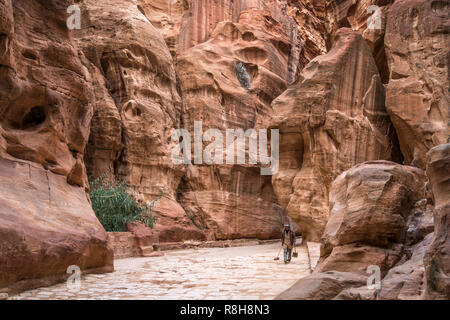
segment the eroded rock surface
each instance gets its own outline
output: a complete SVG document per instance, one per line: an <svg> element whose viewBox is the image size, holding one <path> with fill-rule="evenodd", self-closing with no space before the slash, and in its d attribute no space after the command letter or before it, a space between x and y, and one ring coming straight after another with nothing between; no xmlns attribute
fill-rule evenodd
<svg viewBox="0 0 450 320"><path fill-rule="evenodd" d="M76 265L85 271L112 271L112 251L107 247L106 233L94 214L85 191L87 180L83 157L89 134L89 125L93 112L91 101L90 77L79 58L65 21L66 11L71 1L7 1L0 2L0 288L13 291L53 282L67 277L66 271L69 266Z"/></svg>
<svg viewBox="0 0 450 320"><path fill-rule="evenodd" d="M426 154L428 150L437 145L449 142L449 92L448 88L449 76L449 37L450 21L449 17L450 5L449 1L407 0L399 0L394 3L389 12L387 21L385 42L390 72L390 79L387 88L386 107L397 132L402 153L405 159L405 164L410 164L426 169Z"/></svg>
<svg viewBox="0 0 450 320"><path fill-rule="evenodd" d="M298 80L273 102L273 111L272 126L280 129L281 138L280 145L280 171L273 178L273 185L279 202L298 225L306 239L317 240L322 235L328 216L328 194L332 181L342 172L357 164L368 160L385 159L389 160L395 147L392 138L394 133L384 106L384 89L375 63L368 46L360 34L345 27L337 32L334 47L328 54L320 56L312 60L299 76Z"/></svg>
<svg viewBox="0 0 450 320"><path fill-rule="evenodd" d="M322 238L321 259L315 271L320 272L331 270L361 273L365 274L368 267L374 265L379 266L382 276L401 259L407 224L414 203L423 198L425 194L424 174L422 170L412 167L402 166L392 162L380 161L374 161L358 165L340 175L333 183L330 193L330 216Z"/></svg>
<svg viewBox="0 0 450 320"><path fill-rule="evenodd" d="M112 250L108 247L106 233L92 212L88 196L88 176L124 179L137 200L148 203L157 199L152 213L158 218L153 231L140 224L128 224L138 255L153 255L153 243L193 240L278 237L282 222L291 220L306 240L322 240L321 258L313 274L301 280L278 298L311 299L449 299L449 144L448 46L450 1L446 0L175 0L50 0L44 1L0 0L0 291L12 292L65 279L68 265L76 265L86 272L112 271ZM261 163L175 165L170 155L176 144L171 138L176 129L183 128L193 133L194 121L202 121L204 131L214 128L225 134L225 129L280 129L281 168L274 177L261 175ZM67 8L74 3L81 8L81 30L67 30ZM381 288L367 287L368 267L379 266L381 274ZM112 282L103 292L114 297L118 295ZM223 158L234 146L226 142ZM175 289L174 297L187 291ZM257 289L268 291L266 282ZM135 296L147 295L144 288ZM214 259L214 268L223 262ZM56 297L66 297L57 289ZM246 148L246 161L252 151ZM95 276L88 283L95 285Z"/></svg>
<svg viewBox="0 0 450 320"><path fill-rule="evenodd" d="M221 156L224 164L204 165L195 164L187 166L187 172L179 188L179 201L187 213L200 228L210 230L216 239L245 238L255 238L265 239L279 236L281 226L285 216L283 209L277 204L270 177L261 175L261 169L256 165L251 165L247 156L244 164L226 164L226 156L233 146L226 141L226 129L267 129L271 113L270 102L286 88L290 43L279 22L266 15L265 11L252 9L241 13L239 23L225 22L219 23L208 41L188 50L178 58L177 71L180 81L183 100L183 127L193 135L195 121L202 121L202 130L217 129L222 133L224 152Z"/></svg>
<svg viewBox="0 0 450 320"><path fill-rule="evenodd" d="M421 225L421 221L414 224L411 217L416 207L415 203L425 198L425 174L421 169L385 161L372 161L360 164L341 174L333 183L330 193L330 216L321 241L321 257L312 275L299 281L293 288L283 293L289 296L294 292L293 298L302 299L418 299L423 293L423 280L424 268L423 259L426 249L432 240L432 234L428 234L421 242L407 245L407 228ZM374 271L378 272L381 288L367 286L375 284L368 278ZM301 285L310 281L314 283L314 290L310 290L311 285ZM314 281L318 279L326 279L326 281ZM356 277L359 281L353 281ZM412 269L415 273L411 274Z"/></svg>
<svg viewBox="0 0 450 320"><path fill-rule="evenodd" d="M153 208L153 213L158 220L157 227L162 241L179 241L187 239L205 240L204 234L188 219L184 210L176 200L176 189L184 172L184 167L174 165L170 156L174 143L170 140L174 130L180 127L181 101L176 86L176 76L172 58L162 37L138 8L138 1L108 1L86 0L81 3L84 27L76 33L77 42L86 57L83 61L93 75L95 96L94 103L94 114L87 152L86 161L89 175L97 177L105 173L127 182L137 199L148 203L162 195Z"/></svg>
<svg viewBox="0 0 450 320"><path fill-rule="evenodd" d="M393 162L381 161L374 161L357 165L339 176L333 183L330 193L330 216L322 238L323 248L323 253L328 254L337 246L350 244L358 242L376 246L386 246L392 243L401 243L405 241L406 228L411 209L416 202L425 196L425 176L422 170L412 167L399 165Z"/></svg>
<svg viewBox="0 0 450 320"><path fill-rule="evenodd" d="M433 237L433 233L430 233L423 241L411 248L412 254L410 258L405 263L400 263L391 269L383 279L381 283L381 289L378 295L378 299L389 300L415 300L420 298L424 291L424 273L425 269L423 260L427 249L430 244Z"/></svg>
<svg viewBox="0 0 450 320"><path fill-rule="evenodd" d="M434 197L434 202L435 206L434 211L435 236L424 260L426 271L426 279L427 291L425 295L426 298L450 299L450 240L448 235L450 227L450 144L445 144L432 148L427 155L427 174L429 178Z"/></svg>
<svg viewBox="0 0 450 320"><path fill-rule="evenodd" d="M168 0L139 0L139 7L149 20L161 33L175 58L182 53L190 48L209 40L212 36L216 27L222 22L226 21L238 23L243 12L250 10L263 11L266 16L279 22L284 32L289 38L292 45L289 60L288 81L291 82L295 80L297 74L310 60L326 51L325 0L278 1L274 0Z"/></svg>
<svg viewBox="0 0 450 320"><path fill-rule="evenodd" d="M369 45L379 70L383 84L389 82L389 72L385 50L384 42L387 14L394 0L326 0L326 12L327 16L326 23L328 35L327 43L330 48L334 42L336 33L340 28L347 27L360 32Z"/></svg>
<svg viewBox="0 0 450 320"><path fill-rule="evenodd" d="M328 271L330 272L316 273L305 277L296 282L292 287L278 295L275 299L280 300L328 300L332 299L347 287L355 287L363 285L366 281L366 277L357 274L345 272Z"/></svg>

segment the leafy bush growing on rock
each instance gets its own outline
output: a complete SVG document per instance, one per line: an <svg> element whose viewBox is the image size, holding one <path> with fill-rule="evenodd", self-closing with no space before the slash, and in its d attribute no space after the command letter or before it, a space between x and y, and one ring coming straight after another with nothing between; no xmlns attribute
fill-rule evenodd
<svg viewBox="0 0 450 320"><path fill-rule="evenodd" d="M89 180L91 190L90 195L93 210L106 231L111 232L119 232L126 231L126 224L130 221L141 221L149 227L153 228L156 219L152 216L152 208L157 201L163 196L163 192L160 196L150 204L142 204L136 201L127 191L128 187L125 181L119 182L116 180L111 182L105 180L106 175L104 174L98 178Z"/></svg>

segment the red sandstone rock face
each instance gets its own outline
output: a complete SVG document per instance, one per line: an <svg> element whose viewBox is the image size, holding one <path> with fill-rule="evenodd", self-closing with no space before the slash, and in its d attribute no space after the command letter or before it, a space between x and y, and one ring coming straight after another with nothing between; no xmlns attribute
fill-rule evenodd
<svg viewBox="0 0 450 320"><path fill-rule="evenodd" d="M421 284L423 279L424 271L423 257L427 247L431 241L432 234L428 234L423 241L407 246L406 239L407 229L411 229L411 217L418 200L425 198L425 176L422 170L414 167L404 166L388 161L372 161L357 165L341 174L333 183L330 194L330 216L322 238L321 257L313 274L298 282L291 288L277 298L311 299L419 299L424 288ZM380 269L381 290L367 288L368 268L376 266Z"/></svg>
<svg viewBox="0 0 450 320"><path fill-rule="evenodd" d="M209 128L266 128L271 113L270 102L286 88L286 82L291 82L298 71L312 58L325 50L323 13L324 8L321 1L312 6L306 2L284 5L276 1L173 1L141 0L128 3L118 0L113 3L98 1L82 1L83 21L91 27L76 33L77 42L87 58L83 61L91 73L95 89L94 112L86 158L89 175L97 176L107 170L124 179L134 188L136 197L144 201L151 201L164 191L165 195L154 207L161 241L179 241L190 239L252 237L265 238L278 236L280 226L285 215L276 202L269 177L261 177L258 168L233 166L189 168L180 186L180 179L185 169L183 166L174 167L169 157L172 146L168 140L174 128L192 129L193 121L202 119ZM248 91L237 81L234 65L242 61L250 74L252 89ZM179 107L180 98L175 89L176 80L172 67L173 63L167 48L178 62L179 86L183 95L183 111ZM198 92L203 86L212 88L223 101ZM212 72L215 84L203 84L198 81L211 82L204 76ZM158 65L158 68L141 69L145 65ZM207 119L202 116L204 111L209 113ZM117 24L128 19L134 22ZM322 18L315 18L316 11ZM150 90L139 90L149 86ZM161 34L168 47L162 42ZM257 210L253 207L256 200Z"/></svg>
<svg viewBox="0 0 450 320"><path fill-rule="evenodd" d="M299 226L305 237L310 240L318 240L323 232L328 216L328 193L332 182L340 173L356 164L367 160L390 159L394 146L392 140L393 131L384 106L384 91L375 62L366 43L359 33L348 29L342 29L337 33L334 47L328 54L314 58L301 73L298 80L273 102L272 126L280 129L281 136L280 147L280 172L275 175L272 181L279 202Z"/></svg>
<svg viewBox="0 0 450 320"><path fill-rule="evenodd" d="M203 121L203 131L213 128L220 130L225 138L225 129L267 129L271 113L270 102L286 88L288 64L290 49L289 38L284 34L282 26L263 11L251 9L241 13L239 23L225 22L219 23L208 41L188 50L178 57L177 71L180 81L183 100L183 127L193 134L194 121ZM284 216L282 209L277 204L271 184L271 176L262 176L259 168L254 165L217 165L212 166L204 165L190 165L179 189L179 200L188 215L201 227L212 231L216 239L249 238L271 238L279 235ZM241 84L236 69L239 62L243 65L249 78L248 88Z"/></svg>
<svg viewBox="0 0 450 320"><path fill-rule="evenodd" d="M381 286L381 291L379 292L378 299L385 300L416 300L420 298L424 291L424 265L423 260L427 249L430 244L433 237L433 233L429 233L423 241L419 243L412 248L412 255L410 259L403 263L400 263L391 269L383 279Z"/></svg>
<svg viewBox="0 0 450 320"><path fill-rule="evenodd" d="M424 262L426 270L426 280L427 290L425 297L431 299L450 299L450 240L448 235L450 227L450 144L445 144L432 148L427 155L427 172L433 192L435 205L434 213L435 231L435 235L426 255Z"/></svg>
<svg viewBox="0 0 450 320"><path fill-rule="evenodd" d="M425 177L423 171L414 167L402 166L388 161L375 161L361 164L354 167L340 175L333 183L330 193L330 216L322 240L324 247L324 253L329 253L336 246L360 242L377 246L385 246L391 243L401 243L405 241L406 222L415 202L425 197Z"/></svg>
<svg viewBox="0 0 450 320"><path fill-rule="evenodd" d="M137 199L149 202L163 194L152 210L157 218L155 230L132 224L128 225L138 240L139 255L151 254L157 235L162 242L215 239L278 237L280 224L290 215L308 241L323 238L322 258L314 274L302 280L278 298L313 299L403 299L432 298L449 299L448 190L449 173L448 140L448 23L449 1L441 0L252 0L77 0L82 10L82 30L69 32L65 26L66 10L72 0L47 1L3 0L0 6L0 287L15 291L64 279L68 265L77 265L87 271L112 271L112 250L106 246L107 236L91 209L86 191L88 175L97 176L105 172L128 181ZM195 120L203 120L203 130L280 128L281 169L273 178L261 175L259 165L174 165L170 156L174 143L170 138L175 129L184 128L192 133ZM383 277L381 292L365 288L368 265L380 265ZM369 5L380 6L380 29L367 27ZM379 159L392 160L428 170L428 195L424 188L427 179L420 169L384 161L360 163ZM235 67L241 62L249 81L245 83Z"/></svg>
<svg viewBox="0 0 450 320"><path fill-rule="evenodd" d="M171 52L175 56L192 47L202 43L210 39L217 25L224 21L239 22L242 12L254 9L264 11L265 15L279 22L284 32L290 39L292 45L289 60L289 70L288 74L289 82L295 80L297 72L303 68L311 59L320 54L325 53L325 7L324 0L279 1L274 0L149 0L139 0L139 5L142 11L153 25L158 29L164 38Z"/></svg>
<svg viewBox="0 0 450 320"><path fill-rule="evenodd" d="M407 222L414 203L425 197L425 178L422 170L412 167L402 166L388 161L375 161L361 164L354 167L340 175L333 183L330 193L330 216L322 236L321 261L315 271L320 272L332 270L365 273L368 266L373 265L379 266L384 275L401 257L401 246L405 241Z"/></svg>
<svg viewBox="0 0 450 320"><path fill-rule="evenodd" d="M387 63L384 44L384 40L386 25L386 16L394 0L326 0L326 23L328 35L328 45L330 48L334 41L335 33L341 28L348 27L360 32L370 47L377 65L383 83L389 82L389 71Z"/></svg>
<svg viewBox="0 0 450 320"><path fill-rule="evenodd" d="M426 152L436 145L447 143L450 134L449 127L449 93L448 89L449 75L449 35L450 21L448 17L450 6L449 1L406 0L398 0L394 4L388 14L385 42L390 71L390 79L387 88L386 106L399 138L400 146L405 159L404 163L426 168Z"/></svg>
<svg viewBox="0 0 450 320"><path fill-rule="evenodd" d="M66 10L71 1L8 1L0 2L0 287L16 290L53 281L67 277L66 270L71 265L77 265L84 271L112 271L112 251L107 247L106 233L94 215L85 192L87 181L83 159L84 150L89 134L89 126L92 116L90 75L82 64L65 23Z"/></svg>
<svg viewBox="0 0 450 320"><path fill-rule="evenodd" d="M331 300L347 287L355 287L362 286L366 281L366 277L352 273L345 272L328 271L330 272L316 273L301 279L295 283L292 287L278 295L275 299L280 300Z"/></svg>
<svg viewBox="0 0 450 320"><path fill-rule="evenodd" d="M161 230L161 241L167 239L165 226L175 227L183 232L176 240L195 239L206 239L204 234L194 226L181 206L177 203L175 191L184 172L184 168L174 166L170 157L171 151L174 145L170 138L174 130L180 127L181 108L180 99L176 86L176 78L172 58L162 37L147 19L139 10L137 1L132 2L119 0L113 1L92 1L86 0L82 2L83 23L88 26L76 33L77 43L87 58L83 61L93 76L95 97L94 102L94 115L86 159L88 174L97 177L105 172L127 182L134 190L137 199L147 202L151 202L163 193L163 197L153 206L153 212L158 220L157 228Z"/></svg>

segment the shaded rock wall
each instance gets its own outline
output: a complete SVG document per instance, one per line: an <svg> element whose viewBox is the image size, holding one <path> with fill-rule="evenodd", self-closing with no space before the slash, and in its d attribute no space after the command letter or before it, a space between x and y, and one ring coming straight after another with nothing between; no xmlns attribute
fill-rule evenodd
<svg viewBox="0 0 450 320"><path fill-rule="evenodd" d="M112 251L107 246L106 233L93 212L86 194L87 180L83 157L90 130L90 122L93 115L91 77L81 62L72 38L66 26L65 14L70 1L8 1L0 2L0 215L0 288L13 291L53 282L67 277L66 270L70 265L77 265L84 271L112 271Z"/></svg>
<svg viewBox="0 0 450 320"><path fill-rule="evenodd" d="M433 194L435 208L434 209L435 235L424 260L426 271L426 280L427 290L425 294L425 298L442 299L450 299L450 240L448 235L450 227L450 144L445 144L432 148L427 155L427 174L430 180L430 183Z"/></svg>
<svg viewBox="0 0 450 320"><path fill-rule="evenodd" d="M326 13L327 17L326 22L327 31L328 35L327 42L328 47L331 47L335 40L335 34L340 28L347 27L352 29L361 33L363 37L367 42L371 50L380 73L380 76L383 83L389 82L389 72L384 43L386 27L387 14L394 0L328 0L326 3Z"/></svg>

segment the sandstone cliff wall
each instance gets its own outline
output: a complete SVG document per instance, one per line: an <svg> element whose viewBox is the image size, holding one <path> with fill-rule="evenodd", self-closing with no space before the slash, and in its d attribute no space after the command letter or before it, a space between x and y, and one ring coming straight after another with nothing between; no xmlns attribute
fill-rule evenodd
<svg viewBox="0 0 450 320"><path fill-rule="evenodd" d="M291 221L306 241L322 241L322 255L316 270L280 298L393 299L448 298L448 220L449 58L449 0L79 0L1 0L0 13L0 288L15 291L64 279L68 265L77 265L87 272L112 271L112 252L107 243L107 235L90 206L88 177L108 176L127 181L134 198L147 203L163 195L152 210L157 219L154 232L144 229L142 235L158 234L161 242L246 238L277 238L283 221ZM261 164L175 164L171 158L174 132L181 127L193 133L195 121L202 121L203 131L210 129L280 129L280 169L273 177L261 175ZM382 274L381 290L365 289L366 267L378 264ZM75 4L81 9L81 30L67 29L68 7ZM223 156L234 146L226 143ZM142 251L151 249L142 239Z"/></svg>

